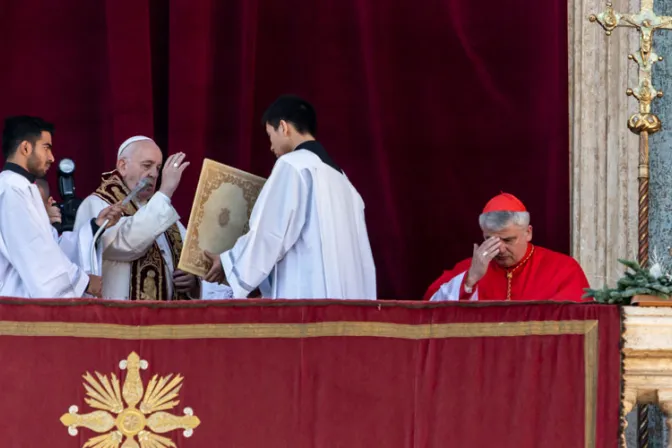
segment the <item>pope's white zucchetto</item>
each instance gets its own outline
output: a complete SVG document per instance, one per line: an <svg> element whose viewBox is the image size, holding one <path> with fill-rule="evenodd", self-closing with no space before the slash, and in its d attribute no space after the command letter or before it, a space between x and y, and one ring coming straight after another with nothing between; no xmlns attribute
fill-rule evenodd
<svg viewBox="0 0 672 448"><path fill-rule="evenodd" d="M124 141L120 146L118 150L118 159L120 159L125 149L133 143L141 141L154 141L150 138L145 136L139 135L130 138Z"/></svg>

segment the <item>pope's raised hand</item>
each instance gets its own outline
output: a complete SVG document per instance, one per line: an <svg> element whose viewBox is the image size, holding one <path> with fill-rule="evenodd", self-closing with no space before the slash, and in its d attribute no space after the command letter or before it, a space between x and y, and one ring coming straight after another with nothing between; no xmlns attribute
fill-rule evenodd
<svg viewBox="0 0 672 448"><path fill-rule="evenodd" d="M467 286L472 287L479 281L480 281L487 271L490 261L500 253L501 242L499 238L492 236L480 245L474 244L473 254L472 258L471 265L468 271L466 280Z"/></svg>
<svg viewBox="0 0 672 448"><path fill-rule="evenodd" d="M186 154L180 152L176 154L171 155L166 161L162 171L162 176L160 192L171 198L180 182L182 174L186 168L191 163L185 161Z"/></svg>

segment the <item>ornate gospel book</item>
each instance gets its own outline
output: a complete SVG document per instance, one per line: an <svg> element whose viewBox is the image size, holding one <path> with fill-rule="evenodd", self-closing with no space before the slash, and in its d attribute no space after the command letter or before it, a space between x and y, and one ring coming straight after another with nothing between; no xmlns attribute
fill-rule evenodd
<svg viewBox="0 0 672 448"><path fill-rule="evenodd" d="M232 248L238 238L249 230L249 219L254 205L266 179L205 158L192 208L178 269L202 277L206 275L211 264L204 254L205 250L215 253L221 253Z"/></svg>

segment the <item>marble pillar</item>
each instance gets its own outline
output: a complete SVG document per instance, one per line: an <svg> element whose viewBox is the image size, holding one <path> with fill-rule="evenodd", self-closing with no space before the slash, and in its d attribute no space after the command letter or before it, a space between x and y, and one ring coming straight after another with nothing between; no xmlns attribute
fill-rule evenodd
<svg viewBox="0 0 672 448"><path fill-rule="evenodd" d="M625 96L626 88L636 86L637 65L626 57L638 48L638 36L634 30L616 29L609 38L599 25L588 21L589 15L603 11L607 3L603 0L570 0L568 4L569 22L570 145L571 163L572 255L580 262L592 287L602 287L605 283L612 285L622 274L623 269L617 262L618 258L637 258L637 184L638 138L627 129L627 118L637 110L636 100ZM639 0L613 0L614 8L623 11L634 11L639 9Z"/></svg>

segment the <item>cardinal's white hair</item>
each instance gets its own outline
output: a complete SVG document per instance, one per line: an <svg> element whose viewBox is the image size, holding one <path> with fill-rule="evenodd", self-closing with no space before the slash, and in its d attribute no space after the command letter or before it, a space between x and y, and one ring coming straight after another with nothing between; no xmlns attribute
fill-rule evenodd
<svg viewBox="0 0 672 448"><path fill-rule="evenodd" d="M517 225L521 227L527 227L530 223L530 215L528 211L521 212L499 211L492 212L484 213L479 216L479 224L482 230L487 230L493 232L497 232L502 230L510 225Z"/></svg>

